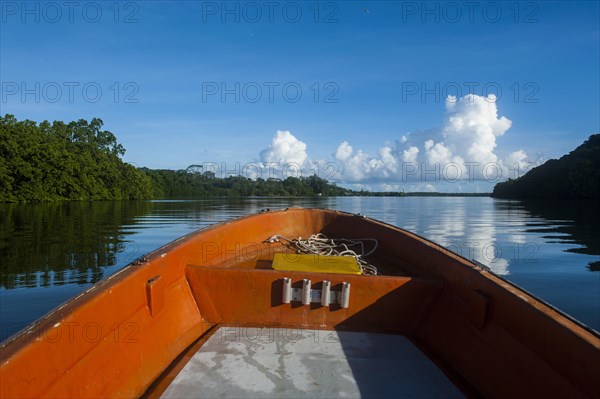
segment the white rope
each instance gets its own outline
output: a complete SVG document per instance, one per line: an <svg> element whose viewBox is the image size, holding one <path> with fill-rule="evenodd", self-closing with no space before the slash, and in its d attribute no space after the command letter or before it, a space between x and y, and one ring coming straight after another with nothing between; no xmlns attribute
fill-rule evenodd
<svg viewBox="0 0 600 399"><path fill-rule="evenodd" d="M271 243L285 241L300 254L312 254L328 256L351 256L355 258L361 270L361 273L365 275L377 275L378 271L376 267L368 263L364 258L374 253L378 245L378 240L371 238L366 238L352 239L342 238L330 239L321 233L311 235L306 240L301 237L297 239L292 239L279 235L274 235L265 241ZM373 242L373 248L365 253L365 241ZM358 247L361 249L352 249Z"/></svg>

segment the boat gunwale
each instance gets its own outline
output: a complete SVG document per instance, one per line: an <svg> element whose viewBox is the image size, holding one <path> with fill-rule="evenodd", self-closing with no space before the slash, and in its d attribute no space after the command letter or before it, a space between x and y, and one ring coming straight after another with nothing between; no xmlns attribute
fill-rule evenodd
<svg viewBox="0 0 600 399"><path fill-rule="evenodd" d="M569 315L559 308L553 305L517 284L493 272L490 267L476 260L467 258L450 250L435 242L418 234L376 219L369 218L361 214L353 214L345 212L340 212L355 216L359 216L386 227L399 231L415 238L419 241L427 244L442 253L450 257L454 257L461 261L462 265L470 267L479 273L481 276L493 281L494 278L508 285L513 289L519 291L537 301L542 306L534 306L539 310L546 307L595 336L596 338L600 339L600 332ZM512 290L508 289L511 294L517 294ZM536 304L528 302L533 306ZM556 320L551 314L549 316ZM503 286L506 290L508 288Z"/></svg>
<svg viewBox="0 0 600 399"><path fill-rule="evenodd" d="M32 322L0 342L0 351L2 351L14 341L21 338L36 328L43 328L54 324L58 312L64 309L67 311L76 306L92 298L97 294L101 292L100 288L107 288L117 283L137 271L139 267L159 258L163 254L190 240L198 235L214 229L220 228L232 223L258 216L267 212L282 211L287 211L291 209L309 209L307 208L296 208L274 209L271 210L267 208L256 212L239 217L235 217L194 230L167 243L135 259L110 275L94 284L78 294L68 299L64 302L53 308ZM319 208L308 208L311 210ZM58 316L62 317L63 313ZM10 357L11 353L6 356Z"/></svg>
<svg viewBox="0 0 600 399"><path fill-rule="evenodd" d="M160 257L162 254L175 248L197 235L242 219L259 214L260 212L236 218L233 218L194 230L167 243L135 259L110 275L102 279L78 294L68 299L10 336L0 343L0 352L11 343L22 336L39 327L44 327L45 324L51 324L58 312L63 309L68 310L81 302L84 302L94 297L96 293L102 292L98 288L107 288L124 279L131 274L135 273L139 269L135 269ZM85 301L81 299L85 296Z"/></svg>

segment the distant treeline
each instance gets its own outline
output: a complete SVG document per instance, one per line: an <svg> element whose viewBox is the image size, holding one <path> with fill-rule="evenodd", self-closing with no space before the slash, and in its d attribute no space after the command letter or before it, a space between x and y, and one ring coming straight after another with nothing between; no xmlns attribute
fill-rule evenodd
<svg viewBox="0 0 600 399"><path fill-rule="evenodd" d="M58 121L37 123L29 120L19 121L11 114L0 118L0 202L50 201L65 200L111 200L206 196L310 196L317 195L332 196L349 195L352 191L336 186L317 176L296 178L291 176L282 181L273 179L265 180L235 176L219 179L209 172L202 174L184 171L140 169L124 162L121 158L126 152L113 133L102 129L103 121L96 118L89 122L82 120L66 123Z"/></svg>
<svg viewBox="0 0 600 399"><path fill-rule="evenodd" d="M491 196L501 198L520 198L524 199L535 198L548 198L595 199L600 198L600 134L593 134L584 143L568 154L557 160L550 160L530 171L518 179L510 179L505 182L496 184Z"/></svg>
<svg viewBox="0 0 600 399"><path fill-rule="evenodd" d="M284 180L259 178L255 180L241 176L231 176L224 178L216 178L212 172L196 173L191 173L185 170L154 170L144 168L140 169L149 176L155 189L155 196L161 198L185 198L197 196L313 196L317 195L330 196L337 196L348 195L351 191L329 183L325 180L315 175L307 177L289 177Z"/></svg>

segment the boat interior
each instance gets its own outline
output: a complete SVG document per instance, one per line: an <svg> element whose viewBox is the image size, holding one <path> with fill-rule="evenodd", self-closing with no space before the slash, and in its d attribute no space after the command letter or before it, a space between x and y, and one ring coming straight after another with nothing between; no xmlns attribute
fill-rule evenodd
<svg viewBox="0 0 600 399"><path fill-rule="evenodd" d="M480 266L412 233L357 215L325 210L293 209L264 212L192 233L140 259L53 312L28 329L2 344L0 397L138 397L155 398L246 397L541 397L599 397L600 389L599 339L597 333ZM288 241L320 233L330 238L367 239L377 244L366 260L377 269L377 275L360 274L335 258L300 258Z"/></svg>

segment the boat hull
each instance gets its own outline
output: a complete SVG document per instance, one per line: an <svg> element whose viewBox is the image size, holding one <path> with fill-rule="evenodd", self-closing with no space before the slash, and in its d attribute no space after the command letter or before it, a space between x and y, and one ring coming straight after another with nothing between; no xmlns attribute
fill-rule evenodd
<svg viewBox="0 0 600 399"><path fill-rule="evenodd" d="M406 335L432 359L466 392L491 397L537 396L560 397L600 397L600 341L598 334L486 269L410 232L370 219L336 211L312 209L288 209L257 214L195 232L147 255L63 305L4 343L0 349L0 396L4 398L41 397L136 397L155 394L167 369L180 360L185 350L218 326L298 327L311 329L383 332ZM274 253L285 251L279 244L264 241L275 234L291 237L303 237L320 232L330 237L375 238L379 244L374 257L386 275L373 277L313 272L292 272L269 269ZM315 282L330 281L333 289L346 281L352 286L349 308L281 302L283 277L290 278L297 286L304 278Z"/></svg>

